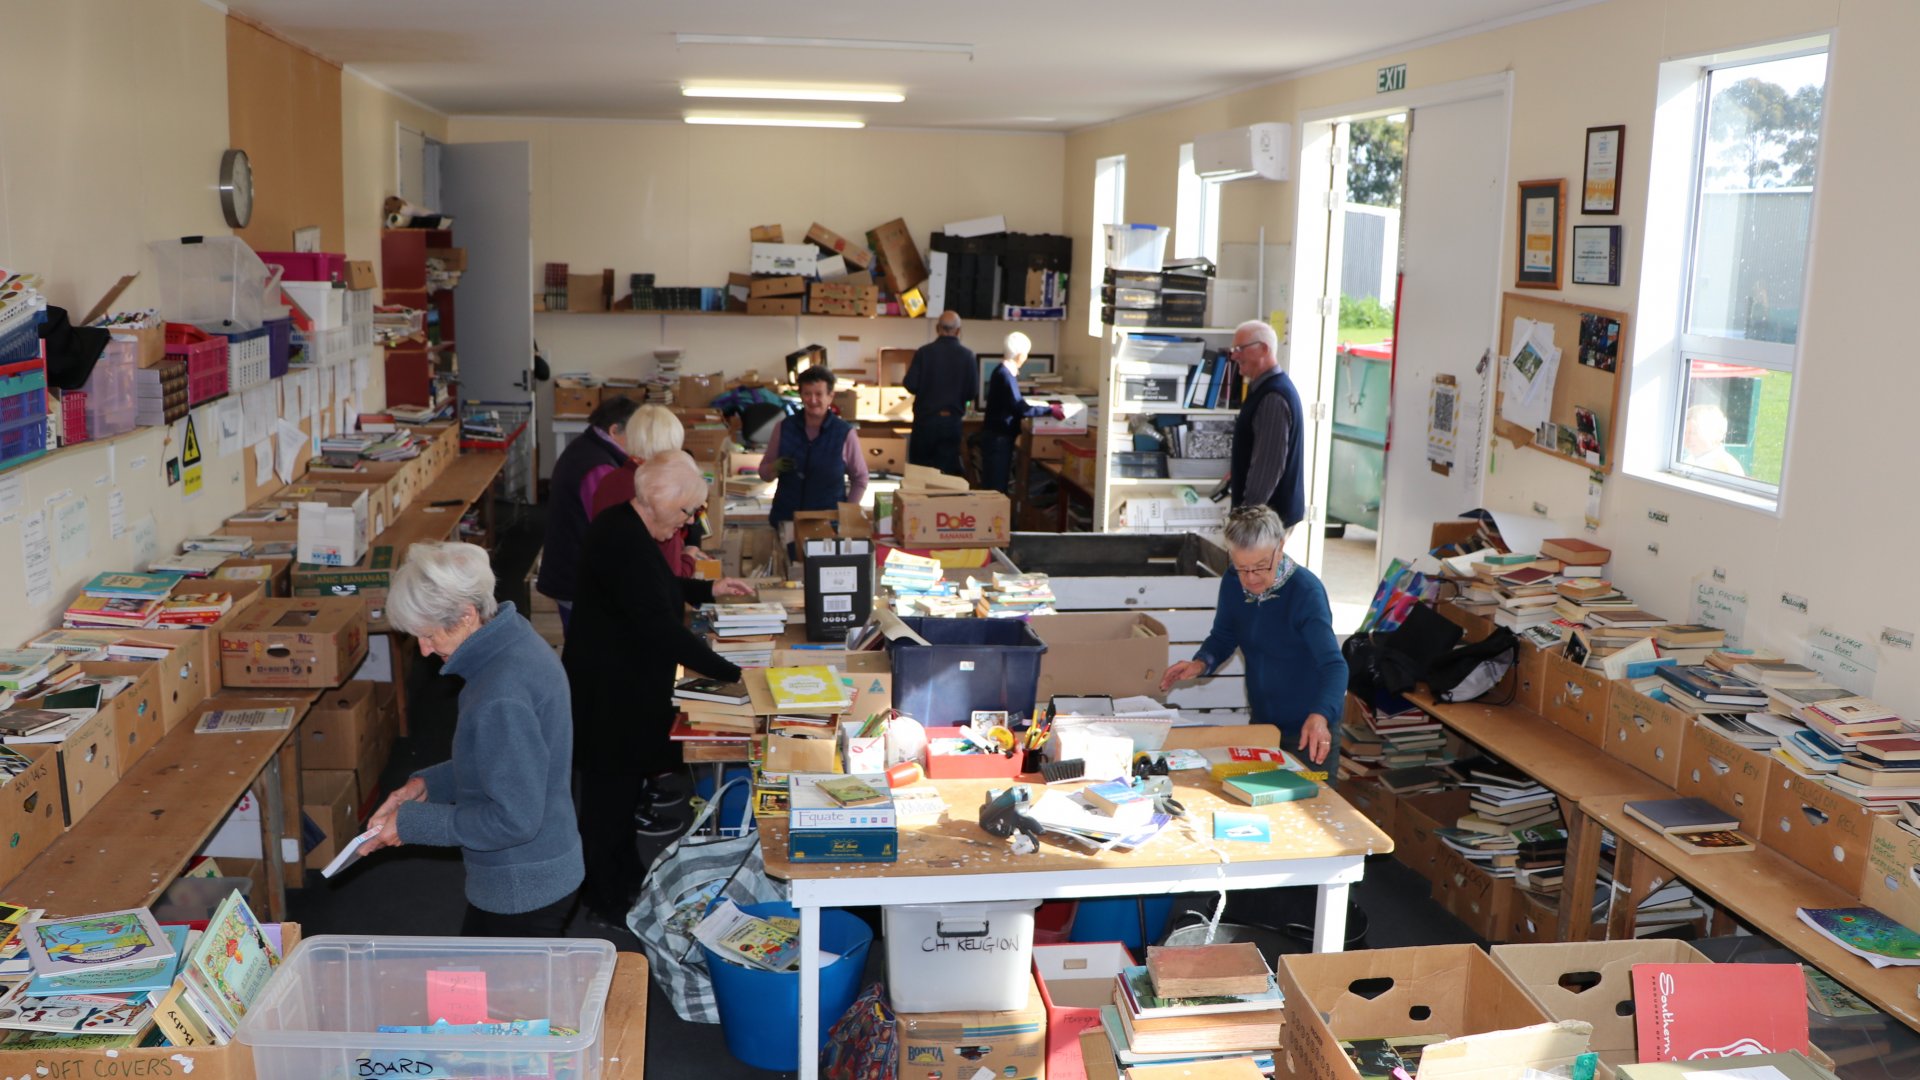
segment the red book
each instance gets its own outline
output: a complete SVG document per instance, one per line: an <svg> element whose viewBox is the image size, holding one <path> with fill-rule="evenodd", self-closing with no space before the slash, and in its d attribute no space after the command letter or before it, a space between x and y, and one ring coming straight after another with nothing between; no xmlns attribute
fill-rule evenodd
<svg viewBox="0 0 1920 1080"><path fill-rule="evenodd" d="M1634 1010L1639 1062L1696 1060L1810 1049L1804 976L1799 964L1633 964Z"/></svg>

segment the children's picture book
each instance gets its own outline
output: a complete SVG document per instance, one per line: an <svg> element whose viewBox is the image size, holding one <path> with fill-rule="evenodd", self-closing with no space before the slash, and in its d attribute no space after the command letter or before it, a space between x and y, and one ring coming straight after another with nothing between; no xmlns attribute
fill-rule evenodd
<svg viewBox="0 0 1920 1080"><path fill-rule="evenodd" d="M1669 1061L1809 1050L1809 1033L1804 976L1796 964L1634 964L1631 975L1638 1054L1642 1061Z"/></svg>
<svg viewBox="0 0 1920 1080"><path fill-rule="evenodd" d="M817 665L802 667L773 667L766 670L769 689L777 706L783 710L801 709L844 708L850 704L846 688L833 668Z"/></svg>
<svg viewBox="0 0 1920 1080"><path fill-rule="evenodd" d="M886 792L856 775L817 779L813 785L840 806L865 806L886 802L888 797Z"/></svg>
<svg viewBox="0 0 1920 1080"><path fill-rule="evenodd" d="M694 937L720 957L748 966L777 972L795 969L799 962L799 946L797 930L744 912L732 900L723 900L693 929Z"/></svg>
<svg viewBox="0 0 1920 1080"><path fill-rule="evenodd" d="M265 987L279 960L238 889L217 907L204 933L189 954L182 973L189 984L199 990L213 1008L221 1012L229 1027L235 1028Z"/></svg>
<svg viewBox="0 0 1920 1080"><path fill-rule="evenodd" d="M175 956L174 946L147 909L141 908L56 920L38 920L22 925L25 945L36 973L60 976L149 963Z"/></svg>
<svg viewBox="0 0 1920 1080"><path fill-rule="evenodd" d="M1876 968L1920 965L1920 935L1872 907L1822 909L1797 909L1796 913L1800 920L1847 951L1868 961Z"/></svg>
<svg viewBox="0 0 1920 1080"><path fill-rule="evenodd" d="M141 599L163 599L180 579L180 574L169 573L105 572L96 575L88 582L83 591L88 595L98 597L123 597Z"/></svg>
<svg viewBox="0 0 1920 1080"><path fill-rule="evenodd" d="M175 955L141 965L79 972L67 975L36 975L27 985L27 993L35 997L62 995L137 994L166 990L173 982L186 949L190 929L183 925L169 925L162 927Z"/></svg>

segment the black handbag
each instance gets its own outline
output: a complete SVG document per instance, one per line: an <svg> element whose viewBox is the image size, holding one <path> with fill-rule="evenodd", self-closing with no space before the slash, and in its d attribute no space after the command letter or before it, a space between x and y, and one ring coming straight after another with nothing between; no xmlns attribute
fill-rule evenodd
<svg viewBox="0 0 1920 1080"><path fill-rule="evenodd" d="M1446 655L1457 644L1464 633L1463 629L1427 605L1417 604L1410 607L1400 626L1390 631L1377 631L1350 637L1341 649L1349 667L1349 689L1368 702L1378 702L1381 694L1400 695L1414 688L1435 660Z"/></svg>
<svg viewBox="0 0 1920 1080"><path fill-rule="evenodd" d="M1436 701L1452 703L1479 699L1496 687L1517 662L1518 639L1509 628L1500 625L1485 639L1458 647L1434 660L1427 669L1425 681Z"/></svg>

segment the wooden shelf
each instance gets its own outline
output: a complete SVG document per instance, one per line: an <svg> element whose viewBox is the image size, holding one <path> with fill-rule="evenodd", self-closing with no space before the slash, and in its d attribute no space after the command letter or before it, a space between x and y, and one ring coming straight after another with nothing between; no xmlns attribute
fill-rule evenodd
<svg viewBox="0 0 1920 1080"><path fill-rule="evenodd" d="M869 321L904 321L929 322L924 316L890 315L862 316L835 315L823 313L806 313L778 315L757 315L745 312L723 311L699 311L610 309L605 311L577 312L569 311L535 310L535 316L649 316L672 317L726 317L768 319L792 319L797 318ZM967 321L977 323L983 322L1004 323L1011 325L1060 325L1067 320L1030 320L975 319Z"/></svg>
<svg viewBox="0 0 1920 1080"><path fill-rule="evenodd" d="M36 466L55 458L83 452L90 449L112 445L150 430L163 431L171 425L149 425L136 427L126 432L100 439L94 439L53 449L32 458L16 460L0 466L0 473Z"/></svg>
<svg viewBox="0 0 1920 1080"><path fill-rule="evenodd" d="M1238 409L1196 408L1156 408L1114 409L1111 414L1115 418L1124 416L1143 415L1178 414L1194 416L1233 417L1238 415Z"/></svg>
<svg viewBox="0 0 1920 1080"><path fill-rule="evenodd" d="M1104 324L1109 331L1120 334L1186 335L1196 336L1232 335L1237 331L1233 327L1176 327L1154 326L1135 327Z"/></svg>

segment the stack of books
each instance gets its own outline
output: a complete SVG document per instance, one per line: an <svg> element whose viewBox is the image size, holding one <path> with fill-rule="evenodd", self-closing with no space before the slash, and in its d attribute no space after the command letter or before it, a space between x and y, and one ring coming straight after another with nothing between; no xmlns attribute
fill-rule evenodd
<svg viewBox="0 0 1920 1080"><path fill-rule="evenodd" d="M1555 794L1511 765L1482 758L1466 765L1462 786L1472 789L1470 812L1456 823L1459 828L1498 834L1539 827L1564 828Z"/></svg>
<svg viewBox="0 0 1920 1080"><path fill-rule="evenodd" d="M1440 724L1418 708L1408 706L1397 711L1375 708L1366 710L1358 723L1342 724L1339 766L1342 776L1365 777L1387 771L1445 764L1452 759L1447 751L1445 734Z"/></svg>
<svg viewBox="0 0 1920 1080"><path fill-rule="evenodd" d="M897 860L899 821L885 773L836 775L796 774L789 777L789 859L793 862L892 862Z"/></svg>
<svg viewBox="0 0 1920 1080"><path fill-rule="evenodd" d="M880 586L891 593L893 610L899 615L934 615L940 617L965 617L974 614L974 601L961 598L957 584L944 578L944 568L937 559L914 555L898 548L889 552L882 564Z"/></svg>
<svg viewBox="0 0 1920 1080"><path fill-rule="evenodd" d="M1739 832L1739 816L1726 813L1703 799L1685 797L1663 800L1643 800L1625 803L1625 813L1671 841L1678 848L1691 854L1722 854L1753 850L1755 845L1752 839Z"/></svg>
<svg viewBox="0 0 1920 1080"><path fill-rule="evenodd" d="M1023 618L1034 615L1055 614L1055 598L1048 575L1042 573L1008 574L995 571L992 583L975 602L974 615L989 618Z"/></svg>
<svg viewBox="0 0 1920 1080"><path fill-rule="evenodd" d="M744 685L696 676L683 679L676 683L673 698L682 715L669 735L672 740L685 742L727 742L744 744L758 729L757 717L750 703L750 697Z"/></svg>
<svg viewBox="0 0 1920 1080"><path fill-rule="evenodd" d="M1197 946L1149 948L1146 965L1128 967L1116 976L1111 1005L1102 1008L1102 1026L1116 1060L1132 1075L1159 1067L1182 1067L1190 1073L1197 1063L1206 1063L1207 1075L1234 1075L1231 1064L1243 1060L1249 1077L1271 1068L1273 1052L1278 1047L1284 1000L1270 968L1256 946L1245 942Z"/></svg>
<svg viewBox="0 0 1920 1080"><path fill-rule="evenodd" d="M757 602L753 603L725 603L704 605L699 612L708 627L710 636L717 641L769 641L783 632L787 624L787 609L780 602Z"/></svg>
<svg viewBox="0 0 1920 1080"><path fill-rule="evenodd" d="M0 688L16 696L26 696L53 674L67 666L69 660L62 651L49 647L31 647L26 649L0 650Z"/></svg>
<svg viewBox="0 0 1920 1080"><path fill-rule="evenodd" d="M64 625L69 628L113 628L142 629L154 626L162 604L180 578L179 574L167 573L108 572L95 575L64 612Z"/></svg>
<svg viewBox="0 0 1920 1080"><path fill-rule="evenodd" d="M149 562L147 569L151 572L172 574L181 577L204 578L209 576L232 556L224 552L208 550L189 550L177 554L159 557Z"/></svg>
<svg viewBox="0 0 1920 1080"><path fill-rule="evenodd" d="M1763 711L1767 708L1768 698L1764 688L1739 677L1707 665L1681 666L1676 664L1660 667L1656 673L1665 683L1666 698L1673 704L1694 714Z"/></svg>
<svg viewBox="0 0 1920 1080"><path fill-rule="evenodd" d="M59 919L44 919L38 911L27 911L0 950L0 971L22 977L0 1000L0 1028L12 1030L4 1042L6 1050L50 1054L72 1049L107 1050L148 1045L203 1047L230 1043L247 1012L263 991L279 961L278 926L261 927L237 891L217 907L204 932L184 925L160 925L146 908Z"/></svg>
<svg viewBox="0 0 1920 1080"><path fill-rule="evenodd" d="M210 591L194 593L182 593L171 595L161 602L155 618L156 624L161 627L207 626L216 622L233 607L233 595L225 592Z"/></svg>

